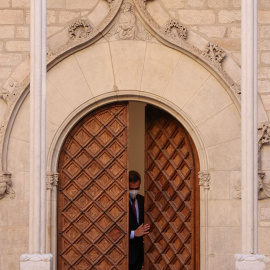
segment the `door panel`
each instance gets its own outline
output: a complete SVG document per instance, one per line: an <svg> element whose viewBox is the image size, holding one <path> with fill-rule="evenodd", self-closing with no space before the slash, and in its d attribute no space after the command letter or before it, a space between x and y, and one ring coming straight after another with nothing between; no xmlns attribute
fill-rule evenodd
<svg viewBox="0 0 270 270"><path fill-rule="evenodd" d="M199 211L198 207L199 197L199 191L197 183L198 162L196 157L195 148L189 136L186 131L176 119L167 113L153 106L147 106L146 111L146 153L145 194L145 219L151 226L149 235L145 236L145 269L149 270L154 269L166 270L171 269L179 270L182 269L199 269Z"/></svg>
<svg viewBox="0 0 270 270"><path fill-rule="evenodd" d="M59 166L58 216L58 270L72 269L77 270L97 269L101 270L110 269L126 270L128 266L128 202L127 198L128 180L127 149L128 115L127 104L120 103L107 106L93 112L76 125L68 136L63 146L60 157Z"/></svg>

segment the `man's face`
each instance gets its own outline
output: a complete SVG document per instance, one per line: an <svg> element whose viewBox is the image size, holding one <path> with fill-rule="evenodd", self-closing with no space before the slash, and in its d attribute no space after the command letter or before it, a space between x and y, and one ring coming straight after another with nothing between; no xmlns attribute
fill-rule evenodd
<svg viewBox="0 0 270 270"><path fill-rule="evenodd" d="M134 183L130 182L129 183L129 190L139 190L140 188L141 181L139 179L138 181Z"/></svg>

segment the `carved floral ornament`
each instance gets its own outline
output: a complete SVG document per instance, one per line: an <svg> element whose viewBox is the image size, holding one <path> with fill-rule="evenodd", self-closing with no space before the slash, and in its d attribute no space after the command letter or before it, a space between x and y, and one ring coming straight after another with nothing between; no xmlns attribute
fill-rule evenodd
<svg viewBox="0 0 270 270"><path fill-rule="evenodd" d="M200 171L198 174L200 180L199 185L203 187L205 188L203 189L208 189L206 190L210 189L210 178L211 180L210 173L207 171Z"/></svg>
<svg viewBox="0 0 270 270"><path fill-rule="evenodd" d="M52 186L57 186L58 184L58 175L60 174L56 173L50 173L52 172L48 173L47 172L46 179L46 187L47 189L51 189L54 187Z"/></svg>
<svg viewBox="0 0 270 270"><path fill-rule="evenodd" d="M202 51L201 56L207 60L208 62L220 67L221 65L222 60L225 58L226 54L224 50L216 44L215 43L209 42L209 43L206 48Z"/></svg>
<svg viewBox="0 0 270 270"><path fill-rule="evenodd" d="M171 37L173 39L179 38L180 39L184 39L184 41L187 37L187 28L181 25L180 24L179 22L173 19L167 22L164 31L165 35L167 35Z"/></svg>
<svg viewBox="0 0 270 270"><path fill-rule="evenodd" d="M71 25L70 26L68 30L70 34L70 38L73 39L83 39L89 37L93 30L93 28L88 20L85 19L81 19L76 21Z"/></svg>
<svg viewBox="0 0 270 270"><path fill-rule="evenodd" d="M6 172L2 172L0 176L0 199L2 199L6 196L4 195L9 195L11 199L14 199L15 197L15 193L13 189L12 190L11 174Z"/></svg>

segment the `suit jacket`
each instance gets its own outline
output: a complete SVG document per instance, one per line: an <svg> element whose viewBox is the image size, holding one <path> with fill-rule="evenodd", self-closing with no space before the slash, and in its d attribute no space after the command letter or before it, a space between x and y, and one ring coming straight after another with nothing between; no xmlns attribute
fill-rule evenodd
<svg viewBox="0 0 270 270"><path fill-rule="evenodd" d="M144 251L143 242L143 237L133 237L135 238L129 240L129 264L133 264L136 262L143 264ZM131 230L135 231L143 222L144 224L144 198L142 195L138 194L136 198L138 202L139 214L139 222L138 224L137 219L133 209L131 203L129 203L129 234L130 236Z"/></svg>

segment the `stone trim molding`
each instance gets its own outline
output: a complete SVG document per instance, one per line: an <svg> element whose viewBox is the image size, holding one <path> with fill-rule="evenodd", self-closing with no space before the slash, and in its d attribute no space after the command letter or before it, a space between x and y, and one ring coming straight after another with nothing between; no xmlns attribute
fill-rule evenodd
<svg viewBox="0 0 270 270"><path fill-rule="evenodd" d="M93 29L93 28L90 23L87 19L81 19L76 21L72 24L71 24L68 30L70 34L70 38L73 39L84 39L88 37L92 33Z"/></svg>
<svg viewBox="0 0 270 270"><path fill-rule="evenodd" d="M265 262L265 256L261 254L235 254L235 261L244 262L242 261L250 262L252 261Z"/></svg>
<svg viewBox="0 0 270 270"><path fill-rule="evenodd" d="M25 262L29 261L34 262L38 262L42 261L49 262L53 260L53 255L51 254L22 254L20 257L20 262Z"/></svg>
<svg viewBox="0 0 270 270"><path fill-rule="evenodd" d="M51 189L55 186L58 186L58 178L59 174L57 173L53 173L49 172L48 174L47 172L46 179L46 189Z"/></svg>
<svg viewBox="0 0 270 270"><path fill-rule="evenodd" d="M207 171L200 171L198 174L198 176L200 180L199 185L203 187L204 187L205 190L209 190L210 188L210 179L211 181L210 173Z"/></svg>
<svg viewBox="0 0 270 270"><path fill-rule="evenodd" d="M6 196L4 195L9 195L11 199L14 199L15 197L15 193L13 189L12 188L11 173L7 172L1 172L0 175L0 199L2 199Z"/></svg>

